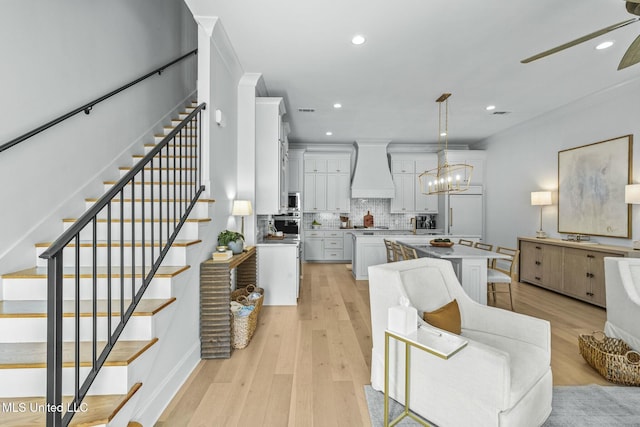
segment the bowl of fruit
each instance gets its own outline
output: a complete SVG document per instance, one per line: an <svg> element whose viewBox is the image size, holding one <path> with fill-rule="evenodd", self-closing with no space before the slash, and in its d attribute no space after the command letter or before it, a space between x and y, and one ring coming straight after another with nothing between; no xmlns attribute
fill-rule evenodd
<svg viewBox="0 0 640 427"><path fill-rule="evenodd" d="M446 238L437 238L430 241L430 245L434 246L435 247L451 247L455 244L450 239Z"/></svg>

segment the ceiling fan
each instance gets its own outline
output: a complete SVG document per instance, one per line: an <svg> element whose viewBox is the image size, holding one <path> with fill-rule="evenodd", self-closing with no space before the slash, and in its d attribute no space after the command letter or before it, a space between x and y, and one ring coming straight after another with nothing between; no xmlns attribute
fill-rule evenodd
<svg viewBox="0 0 640 427"><path fill-rule="evenodd" d="M542 58L566 49L610 32L628 25L639 21L640 17L634 17L591 33L569 42L545 51L525 59L520 63L528 63ZM629 47L621 60L618 69L620 70L640 62L640 36L638 36ZM640 0L626 0L626 10L630 13L634 15L640 16Z"/></svg>

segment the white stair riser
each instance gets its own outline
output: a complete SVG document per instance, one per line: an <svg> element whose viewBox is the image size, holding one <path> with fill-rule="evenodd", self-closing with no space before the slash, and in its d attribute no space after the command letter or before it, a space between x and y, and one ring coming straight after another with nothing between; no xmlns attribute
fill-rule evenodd
<svg viewBox="0 0 640 427"><path fill-rule="evenodd" d="M0 343L47 342L47 320L45 316L36 318L0 318ZM153 338L153 316L132 316L120 338L126 340L144 340ZM93 322L92 317L80 317L80 340L90 342L93 338ZM64 317L63 322L63 339L68 342L75 341L75 317ZM97 326L98 340L107 340L107 317L97 317ZM119 316L112 317L112 331L116 327L119 321ZM161 315L165 309L155 315ZM119 306L112 308L119 311Z"/></svg>
<svg viewBox="0 0 640 427"><path fill-rule="evenodd" d="M5 397L19 397L42 396L46 395L46 368L28 368L26 369L4 369L0 370L0 398ZM90 394L94 395L113 394L126 394L127 372L127 366L108 366L102 368L101 373L91 387ZM63 395L71 395L74 393L74 368L70 367L63 369ZM91 369L82 367L80 370L81 383Z"/></svg>
<svg viewBox="0 0 640 427"><path fill-rule="evenodd" d="M123 248L124 257L121 260L120 247L111 247L111 266L118 266L123 265L128 266L132 266L132 254L135 254L135 267L142 266L142 258L143 248L139 247L134 248L128 247ZM189 247L179 246L173 245L169 250L164 260L165 265L186 265L186 253ZM81 247L80 252L80 266L93 266L93 247ZM75 266L75 247L68 247L63 250L63 267L71 267ZM97 266L106 266L108 259L108 247L98 247L96 252ZM36 265L44 268L47 264L47 260L40 258L40 254L47 249L43 247L37 247L36 252L37 260ZM153 260L151 247L144 248L145 258L145 262L148 267ZM152 249L154 257L158 256L160 248L156 247Z"/></svg>
<svg viewBox="0 0 640 427"><path fill-rule="evenodd" d="M150 218L153 209L154 218L159 219L162 212L162 219L171 218L175 218L173 201L167 201L166 194L163 194L163 201L161 206L158 201L158 194L155 193L156 203L144 202L145 217ZM209 218L208 207L208 203L202 202L196 202L191 212L190 218L199 219L205 219ZM111 215L112 219L120 218L120 202L112 202ZM123 209L123 215L125 219L131 218L131 202L124 202ZM135 201L134 206L136 218L139 219L143 203ZM176 201L176 210L178 214L186 208L186 204L182 204L182 209ZM107 211L105 209L97 216L102 219L107 219ZM86 202L86 208L88 209L95 203L93 202ZM145 198L149 198L150 194L146 194Z"/></svg>
<svg viewBox="0 0 640 427"><path fill-rule="evenodd" d="M32 278L18 279L4 278L3 283L3 290L2 299L8 301L31 300L47 300L47 278ZM168 277L154 277L144 295L143 299L168 298L174 296L174 288L182 283L181 274L172 278ZM93 280L89 278L80 278L80 299L88 300L93 298ZM63 281L63 299L68 300L75 300L75 279L66 277ZM108 299L108 278L98 278L96 286L98 299ZM121 281L119 277L113 277L111 283L112 298L120 298ZM131 299L131 277L124 277L124 299ZM137 276L136 283L140 283L141 279ZM119 269L115 268L114 273L119 274Z"/></svg>
<svg viewBox="0 0 640 427"><path fill-rule="evenodd" d="M185 154L190 153L190 155L198 154L199 150L198 141L194 138L183 139L182 143L178 142L175 146L170 144L168 148L163 148L162 153L163 156L168 155L172 156L179 153ZM148 145L144 147L144 155L148 154L154 147ZM156 136L155 143L156 144L160 143L164 137ZM154 160L154 167L156 163ZM182 145L182 148L179 146Z"/></svg>
<svg viewBox="0 0 640 427"><path fill-rule="evenodd" d="M183 164L183 169L162 169L160 170L154 166L152 171L150 166L143 171L144 178L146 183L151 183L152 179L154 183L171 181L169 182L196 182L198 178L197 164L195 161L192 163ZM124 176L130 171L127 169L120 169L120 177Z"/></svg>
<svg viewBox="0 0 640 427"><path fill-rule="evenodd" d="M190 167L198 167L197 164L198 160L197 153L195 154L186 153L182 155L177 157L173 156L168 157L164 156L160 159L154 160L154 167L167 167L171 168ZM132 166L138 163L142 158L142 156L133 156L132 162Z"/></svg>
<svg viewBox="0 0 640 427"><path fill-rule="evenodd" d="M144 227L145 241L151 241L153 228L153 239L158 242L161 235L164 242L168 233L173 233L174 229L173 220L167 224L166 222L161 223L157 222L153 224L146 222L144 225L140 222L133 223L129 222L119 223L121 222L115 222L111 224L111 237L112 241L119 241L121 234L121 225L123 229L122 235L125 241L130 241L132 236L132 227L135 232L135 237L137 240L142 238L142 232ZM198 238L200 224L196 222L185 222L180 231L177 238L183 240L194 240ZM108 236L108 227L106 222L98 222L96 231L98 240L106 241ZM80 232L80 240L92 240L94 226L90 225ZM64 229L66 230L74 224L70 222L64 222Z"/></svg>
<svg viewBox="0 0 640 427"><path fill-rule="evenodd" d="M167 184L166 183L161 186L157 184L152 185L147 183L145 185L137 184L134 187L135 197L132 197L132 185L127 185L123 190L124 198L142 199L144 190L144 199L151 199L152 195L152 187L153 189L153 199L158 202L161 195L165 204L167 199L189 200L196 193L195 185L190 181L187 183L175 183L171 182ZM108 184L104 184L104 191L107 192L113 185ZM159 194L161 190L163 194Z"/></svg>

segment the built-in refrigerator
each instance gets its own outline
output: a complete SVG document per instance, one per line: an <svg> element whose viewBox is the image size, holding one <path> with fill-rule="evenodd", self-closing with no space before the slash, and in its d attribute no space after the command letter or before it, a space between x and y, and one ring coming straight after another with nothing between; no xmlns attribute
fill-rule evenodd
<svg viewBox="0 0 640 427"><path fill-rule="evenodd" d="M483 238L484 232L484 213L483 194L481 186L470 186L468 190L464 192L441 195L439 198L439 211L445 215L439 215L440 222L444 220L443 226L446 234L457 236L463 236Z"/></svg>

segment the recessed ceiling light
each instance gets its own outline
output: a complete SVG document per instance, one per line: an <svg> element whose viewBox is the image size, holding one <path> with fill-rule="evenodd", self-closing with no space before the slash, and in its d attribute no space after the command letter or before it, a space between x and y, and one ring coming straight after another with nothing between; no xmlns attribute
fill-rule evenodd
<svg viewBox="0 0 640 427"><path fill-rule="evenodd" d="M445 136L448 134L446 132L442 132L441 134L440 132L440 136Z"/></svg>
<svg viewBox="0 0 640 427"><path fill-rule="evenodd" d="M326 134L327 136L331 136L334 134L330 131L327 131Z"/></svg>
<svg viewBox="0 0 640 427"><path fill-rule="evenodd" d="M486 108L487 111L490 111L495 109L497 107L494 105L488 105Z"/></svg>
<svg viewBox="0 0 640 427"><path fill-rule="evenodd" d="M356 35L351 39L352 44L357 45L362 45L366 40L364 36L360 35Z"/></svg>
<svg viewBox="0 0 640 427"><path fill-rule="evenodd" d="M340 103L336 103L332 105L334 106L333 107L336 109L342 108L342 104Z"/></svg>
<svg viewBox="0 0 640 427"><path fill-rule="evenodd" d="M601 50L606 49L612 46L615 43L612 41L606 41L599 44L594 48L597 50Z"/></svg>

